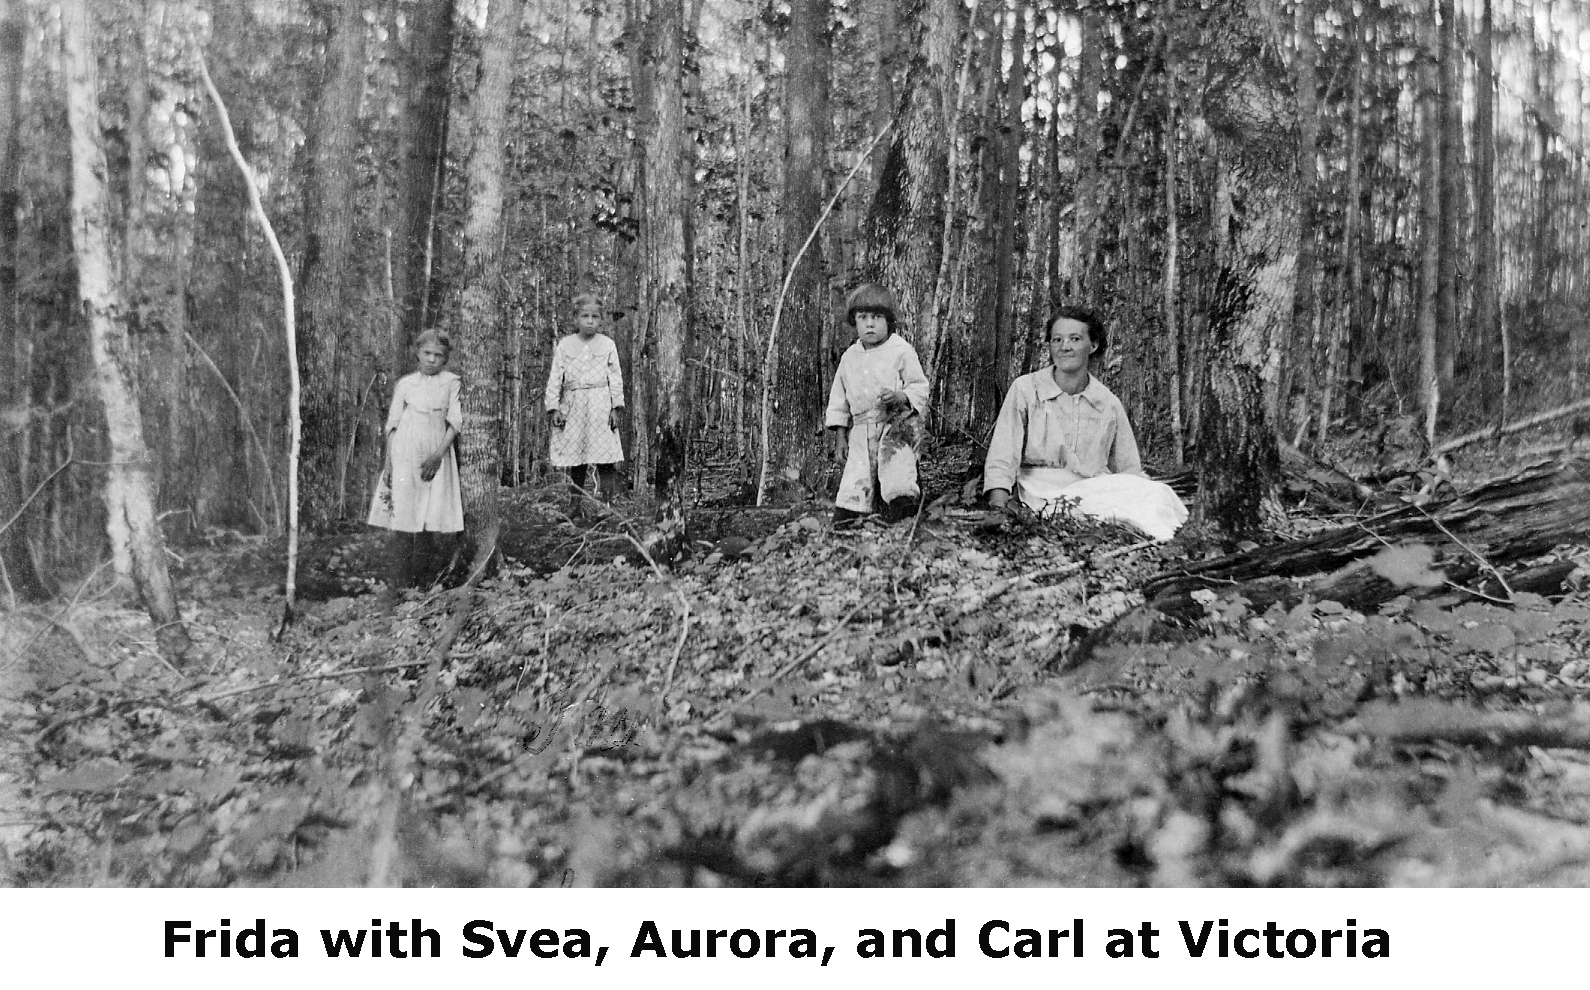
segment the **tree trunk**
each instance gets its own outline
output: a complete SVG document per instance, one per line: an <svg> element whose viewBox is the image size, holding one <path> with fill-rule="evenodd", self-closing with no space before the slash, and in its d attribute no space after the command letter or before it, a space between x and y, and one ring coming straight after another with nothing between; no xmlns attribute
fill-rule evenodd
<svg viewBox="0 0 1590 990"><path fill-rule="evenodd" d="M97 70L88 5L66 4L62 7L63 35L67 64L67 106L72 148L72 229L78 276L78 298L87 321L96 386L104 408L111 464L106 469L105 494L108 530L116 573L134 582L151 617L162 652L174 660L183 657L191 644L179 614L167 568L163 540L156 516L154 494L139 408L132 386L132 357L127 334L124 293L113 247L106 160L101 140Z"/></svg>
<svg viewBox="0 0 1590 990"><path fill-rule="evenodd" d="M1533 58L1529 72L1531 97L1525 113L1533 117L1535 173L1534 197L1530 225L1530 273L1528 311L1539 330L1550 297L1552 257L1551 246L1551 219L1556 187L1553 163L1552 140L1556 132L1554 48L1551 28L1553 0L1544 0L1539 11L1534 11L1535 21L1546 26L1548 37L1543 45L1531 24L1528 29Z"/></svg>
<svg viewBox="0 0 1590 990"><path fill-rule="evenodd" d="M785 139L782 220L782 270L787 272L822 214L826 199L828 142L830 41L828 0L793 0L787 38L784 107ZM783 310L773 388L776 430L774 464L781 465L785 478L797 475L815 488L817 468L824 463L819 435L826 394L821 347L827 304L827 273L821 236L815 238L793 272Z"/></svg>
<svg viewBox="0 0 1590 990"><path fill-rule="evenodd" d="M1082 12L1078 80L1075 100L1075 203L1074 220L1076 255L1072 263L1071 295L1083 305L1091 305L1093 300L1092 271L1095 259L1095 239L1097 220L1097 162L1100 144L1098 101L1101 84L1101 57L1102 35L1099 15L1091 4Z"/></svg>
<svg viewBox="0 0 1590 990"><path fill-rule="evenodd" d="M957 100L951 84L960 29L959 6L951 0L915 0L912 35L920 42L907 75L900 122L891 138L889 154L867 220L866 276L889 287L896 295L904 328L921 356L930 379L935 376L943 280L940 276L948 225L953 222L945 201L950 192L948 158Z"/></svg>
<svg viewBox="0 0 1590 990"><path fill-rule="evenodd" d="M326 61L309 142L309 172L305 187L305 242L298 282L301 286L299 348L304 374L304 509L312 526L325 524L339 517L345 493L341 490L340 463L346 429L345 414L353 408L350 360L357 346L357 334L349 330L354 313L347 292L354 223L353 197L358 139L358 115L364 80L365 27L361 0L342 0L334 12L326 48Z"/></svg>
<svg viewBox="0 0 1590 990"><path fill-rule="evenodd" d="M205 490L204 465L227 454L228 441L210 439L195 423L187 332L186 281L194 229L182 205L182 189L159 190L150 177L167 159L167 150L155 147L151 132L162 124L151 116L151 95L158 100L186 85L173 80L149 50L159 51L162 31L184 30L182 9L153 11L141 1L132 7L133 20L119 44L124 54L122 84L127 100L125 175L112 178L111 187L124 186L124 283L129 309L129 332L137 369L136 389L161 500L160 509L189 509L194 511L171 517L181 526L196 527L211 523L204 510L237 493Z"/></svg>
<svg viewBox="0 0 1590 990"><path fill-rule="evenodd" d="M1209 214L1211 271L1203 356L1198 368L1205 377L1200 396L1195 445L1201 515L1232 533L1250 532L1262 525L1262 504L1277 488L1280 461L1272 413L1261 370L1273 359L1271 324L1284 326L1291 307L1274 286L1285 285L1286 252L1296 244L1296 233L1283 214L1294 193L1288 188L1269 189L1252 178L1264 174L1239 142L1227 149L1213 127L1203 127L1205 174L1211 178ZM1246 194L1239 200L1229 186L1233 174L1249 176Z"/></svg>
<svg viewBox="0 0 1590 990"><path fill-rule="evenodd" d="M1463 209L1463 157L1461 63L1462 51L1457 38L1457 19L1454 0L1439 0L1438 6L1441 22L1439 27L1440 121L1439 168L1441 195L1438 235L1440 250L1436 307L1438 372L1443 390L1450 390L1455 371L1455 355L1460 337L1457 298L1459 220Z"/></svg>
<svg viewBox="0 0 1590 990"><path fill-rule="evenodd" d="M1000 169L996 215L996 237L992 371L989 393L981 415L974 422L979 426L990 423L1001 404L1012 373L1011 364L1015 335L1016 239L1018 219L1021 215L1020 151L1024 137L1022 110L1026 95L1025 63L1026 49L1025 31L1026 9L1022 0L1014 0L1012 7L1014 15L1010 46L1010 60L1000 125Z"/></svg>
<svg viewBox="0 0 1590 990"><path fill-rule="evenodd" d="M1474 147L1474 187L1476 195L1474 241L1473 335L1481 352L1496 358L1496 342L1501 329L1499 280L1500 276L1497 253L1495 107L1496 85L1493 51L1492 0L1481 0L1481 18L1476 46L1476 83L1473 143Z"/></svg>
<svg viewBox="0 0 1590 990"><path fill-rule="evenodd" d="M654 558L672 560L682 551L685 538L684 488L690 418L688 361L692 345L691 304L692 260L688 251L687 226L689 178L686 173L683 73L684 13L681 0L653 0L651 13L653 114L645 130L645 171L643 187L642 325L651 352L655 387L650 428L654 464L652 481L658 505L656 527L647 540Z"/></svg>
<svg viewBox="0 0 1590 990"><path fill-rule="evenodd" d="M1416 321L1420 346L1419 392L1425 417L1425 437L1433 447L1440 402L1440 382L1438 362L1438 304L1440 265L1440 116L1439 71L1436 63L1435 28L1436 6L1443 0L1432 0L1427 17L1420 19L1418 61L1418 98L1420 149L1419 176L1420 206L1418 230L1420 242L1417 316Z"/></svg>
<svg viewBox="0 0 1590 990"><path fill-rule="evenodd" d="M1183 418L1184 381L1182 359L1182 331L1178 316L1179 236L1177 192L1177 123L1178 113L1176 43L1173 24L1176 12L1176 0L1166 0L1166 44L1165 67L1167 112L1163 139L1165 156L1163 179L1166 215L1166 228L1162 285L1163 318L1166 330L1166 347L1169 359L1169 397L1173 456L1178 466L1185 461L1185 436Z"/></svg>
<svg viewBox="0 0 1590 990"><path fill-rule="evenodd" d="M1346 362L1351 368L1346 377L1358 388L1362 387L1361 365L1366 317L1364 255L1364 221L1369 212L1369 198L1363 182L1363 84L1364 76L1363 27L1356 16L1351 23L1352 38L1351 55L1353 62L1350 91L1345 234L1348 269L1348 305L1345 362L1337 357L1333 366L1339 369ZM1324 445L1328 422L1321 422L1320 443Z"/></svg>
<svg viewBox="0 0 1590 990"><path fill-rule="evenodd" d="M401 65L405 111L399 123L398 154L400 171L393 265L393 291L401 315L391 347L389 373L393 380L408 370L410 343L425 326L432 264L435 217L445 165L445 140L453 25L453 0L417 0L412 17L409 40Z"/></svg>
<svg viewBox="0 0 1590 990"><path fill-rule="evenodd" d="M1030 373L1034 369L1049 310L1058 288L1058 205L1060 198L1058 190L1058 108L1051 106L1039 148L1034 148L1032 173L1038 180L1033 187L1034 208L1031 214L1031 229L1036 231L1038 242L1033 252L1027 322L1021 365L1016 371L1017 375ZM1041 61L1035 57L1033 65L1042 65Z"/></svg>
<svg viewBox="0 0 1590 990"><path fill-rule="evenodd" d="M745 417L750 364L748 358L750 331L750 266L752 262L750 247L750 156L752 152L752 95L754 67L748 66L742 86L740 113L735 130L736 194L736 307L734 408L736 440L735 449L740 465L741 483L752 483L752 450ZM741 37L741 45L749 49L749 29L745 28Z"/></svg>
<svg viewBox="0 0 1590 990"><path fill-rule="evenodd" d="M19 372L17 355L22 336L19 318L18 275L21 251L19 241L22 99L25 50L25 12L23 0L0 0L0 406L27 408L31 395ZM0 537L0 567L4 568L5 581L0 586L27 598L45 597L48 588L37 574L27 540L30 529L27 515L16 518ZM25 415L20 424L0 424L0 508L5 518L22 506L26 493L21 490L26 445L19 438L28 428Z"/></svg>
<svg viewBox="0 0 1590 990"><path fill-rule="evenodd" d="M1280 397L1284 409L1291 401L1290 388L1285 384L1300 375L1305 399L1313 383L1314 353L1318 329L1318 308L1315 289L1316 267L1316 232L1320 188L1318 164L1319 120L1316 71L1318 52L1315 30L1315 5L1313 0L1301 0L1296 7L1297 52L1295 59L1295 81L1297 94L1298 154L1298 215L1297 250L1290 340ZM1307 401L1302 406L1304 412L1296 426L1301 429L1307 416Z"/></svg>
<svg viewBox="0 0 1590 990"><path fill-rule="evenodd" d="M616 184L621 223L615 246L619 316L615 328L615 343L628 360L626 415L622 434L635 488L639 488L652 475L650 382L652 371L643 319L642 270L646 235L644 191L646 133L654 115L654 89L650 75L651 30L640 0L629 0L625 5L625 34L633 99L632 138Z"/></svg>
<svg viewBox="0 0 1590 990"><path fill-rule="evenodd" d="M463 233L464 280L455 328L452 364L463 379L463 429L459 444L461 480L466 512L466 530L477 542L493 532L498 520L498 492L501 484L502 394L503 344L501 331L503 282L502 227L504 217L507 119L517 37L522 18L523 0L495 0L490 5L480 41L479 63L465 116L468 128L466 175L468 206Z"/></svg>
<svg viewBox="0 0 1590 990"><path fill-rule="evenodd" d="M898 27L897 0L873 0L875 8L876 40L874 71L875 83L875 97L872 110L872 134L878 134L892 120L896 111L894 80ZM890 146L880 142L874 149L871 157L870 172L873 199L878 195Z"/></svg>

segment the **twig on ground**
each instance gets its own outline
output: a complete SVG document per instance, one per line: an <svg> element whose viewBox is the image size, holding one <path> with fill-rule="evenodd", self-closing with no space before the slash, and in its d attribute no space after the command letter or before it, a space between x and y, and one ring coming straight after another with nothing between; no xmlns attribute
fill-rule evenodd
<svg viewBox="0 0 1590 990"><path fill-rule="evenodd" d="M90 648L80 631L64 620L64 612L55 617L44 614L41 609L29 608L22 612L62 631L71 639L90 666L103 669L104 665L99 659L96 653Z"/></svg>
<svg viewBox="0 0 1590 990"><path fill-rule="evenodd" d="M368 881L370 886L391 886L398 878L399 826L422 739L425 712L437 695L442 664L467 622L478 595L479 583L496 550L500 524L495 520L478 537L476 552L467 581L455 592L456 610L432 649L415 698L406 706L408 714L396 739L387 768L386 787L372 837ZM394 725L401 714L394 715Z"/></svg>
<svg viewBox="0 0 1590 990"><path fill-rule="evenodd" d="M71 599L52 617L47 620L48 624L23 644L13 656L0 664L0 669L4 669L19 661L50 626L55 625L73 608L78 604L88 586L111 561L103 560L95 567L79 586Z"/></svg>
<svg viewBox="0 0 1590 990"><path fill-rule="evenodd" d="M621 533L645 559L659 580L666 584L677 597L682 609L679 636L666 673L660 700L665 701L671 690L679 660L691 627L693 615L690 603L676 582L671 580L635 533L636 527L633 519L597 499L582 488L575 487L580 496L594 503L602 510L612 515L621 526Z"/></svg>
<svg viewBox="0 0 1590 990"><path fill-rule="evenodd" d="M1147 540L1095 554L1086 560L1074 561L1060 566L1035 570L1006 580L986 593L970 598L962 607L962 611L969 611L987 606L1019 585L1047 578L1068 576L1098 562L1111 559L1154 546L1156 541ZM951 594L931 599L921 604L929 606L955 601L962 596Z"/></svg>
<svg viewBox="0 0 1590 990"><path fill-rule="evenodd" d="M1449 538L1476 560L1483 569L1495 577L1501 587L1506 591L1510 604L1516 601L1515 593L1501 572L1486 558L1460 538L1438 519L1416 503L1411 503L1416 510L1437 527Z"/></svg>
<svg viewBox="0 0 1590 990"><path fill-rule="evenodd" d="M865 598L858 604L838 620L835 626L820 640L806 651L787 663L770 677L761 685L729 706L725 711L734 711L765 692L785 676L817 655L844 630L851 620L870 603Z"/></svg>
<svg viewBox="0 0 1590 990"><path fill-rule="evenodd" d="M425 659L378 666L359 667L327 672L297 675L286 679L245 686L195 698L192 703L211 703L228 698L309 681L338 679L357 675L390 672L428 665L430 661Z"/></svg>
<svg viewBox="0 0 1590 990"><path fill-rule="evenodd" d="M1372 703L1361 708L1354 718L1339 727L1338 732L1372 736L1394 742L1418 742L1441 741L1472 745L1515 746L1537 746L1548 748L1590 749L1590 717L1581 714L1553 717L1543 717L1514 712L1491 712L1443 702L1422 700L1393 705Z"/></svg>

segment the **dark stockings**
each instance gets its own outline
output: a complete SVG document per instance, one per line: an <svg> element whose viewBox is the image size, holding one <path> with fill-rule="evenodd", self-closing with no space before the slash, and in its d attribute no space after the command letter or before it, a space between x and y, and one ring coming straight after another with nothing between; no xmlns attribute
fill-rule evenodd
<svg viewBox="0 0 1590 990"><path fill-rule="evenodd" d="M616 469L614 464L577 465L567 469L571 482L580 489L586 489L590 476L590 472L593 468L597 474L596 496L603 501L609 501L616 492Z"/></svg>
<svg viewBox="0 0 1590 990"><path fill-rule="evenodd" d="M393 589L431 585L450 568L459 545L459 533L439 533L426 531L416 533L392 532L389 545L389 583Z"/></svg>

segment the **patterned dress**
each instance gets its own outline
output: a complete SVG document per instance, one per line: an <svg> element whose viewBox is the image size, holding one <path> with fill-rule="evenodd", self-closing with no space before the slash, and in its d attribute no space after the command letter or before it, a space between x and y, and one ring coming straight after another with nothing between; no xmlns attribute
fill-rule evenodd
<svg viewBox="0 0 1590 990"><path fill-rule="evenodd" d="M435 475L428 483L421 478L423 462L440 448L448 425L461 432L460 376L444 370L432 376L417 371L398 380L384 433L390 436L390 477L378 485L367 520L368 524L401 532L457 532L463 529L462 499L455 447L448 448Z"/></svg>
<svg viewBox="0 0 1590 990"><path fill-rule="evenodd" d="M847 458L835 503L838 508L864 513L874 511L875 493L886 502L902 497L919 497L915 452L917 417L926 413L929 385L913 347L896 333L869 350L857 340L842 356L831 391L825 418L825 426L850 428ZM902 390L910 401L910 408L891 412L879 403L883 391Z"/></svg>
<svg viewBox="0 0 1590 990"><path fill-rule="evenodd" d="M609 426L609 412L624 406L623 380L616 346L608 335L597 333L586 339L577 334L566 335L555 347L545 395L545 407L548 412L560 409L567 419L563 428L553 428L550 443L550 460L555 467L572 467L590 464L611 464L624 460L619 436Z"/></svg>

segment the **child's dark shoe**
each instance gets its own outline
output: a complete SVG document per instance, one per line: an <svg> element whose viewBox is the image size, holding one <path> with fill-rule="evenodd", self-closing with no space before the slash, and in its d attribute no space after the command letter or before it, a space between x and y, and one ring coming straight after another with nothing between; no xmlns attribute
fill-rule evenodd
<svg viewBox="0 0 1590 990"><path fill-rule="evenodd" d="M918 499L906 497L899 497L885 504L882 515L886 522L892 524L912 519L916 516L919 505Z"/></svg>
<svg viewBox="0 0 1590 990"><path fill-rule="evenodd" d="M833 517L833 525L835 529L851 529L860 525L867 514L835 506Z"/></svg>

